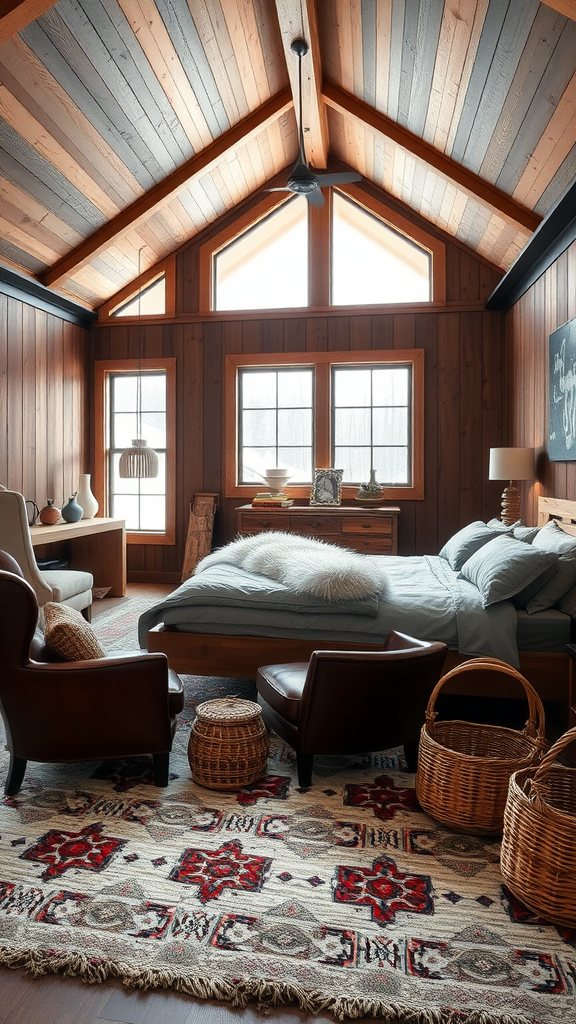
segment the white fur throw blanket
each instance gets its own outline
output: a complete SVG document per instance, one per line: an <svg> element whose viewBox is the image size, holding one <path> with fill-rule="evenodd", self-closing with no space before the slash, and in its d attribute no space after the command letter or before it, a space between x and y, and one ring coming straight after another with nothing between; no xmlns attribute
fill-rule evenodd
<svg viewBox="0 0 576 1024"><path fill-rule="evenodd" d="M385 586L382 571L372 557L336 545L286 532L269 531L236 540L210 554L200 561L195 570L195 575L217 563L230 563L253 573L265 576L280 582L297 594L307 594L329 601L352 601L377 596Z"/></svg>

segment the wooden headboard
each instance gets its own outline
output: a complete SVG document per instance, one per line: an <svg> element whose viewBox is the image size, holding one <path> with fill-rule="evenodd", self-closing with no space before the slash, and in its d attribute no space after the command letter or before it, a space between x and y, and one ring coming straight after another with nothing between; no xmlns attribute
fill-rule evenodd
<svg viewBox="0 0 576 1024"><path fill-rule="evenodd" d="M538 526L544 526L548 521L553 520L566 532L576 537L576 501L546 497L539 497L538 502Z"/></svg>

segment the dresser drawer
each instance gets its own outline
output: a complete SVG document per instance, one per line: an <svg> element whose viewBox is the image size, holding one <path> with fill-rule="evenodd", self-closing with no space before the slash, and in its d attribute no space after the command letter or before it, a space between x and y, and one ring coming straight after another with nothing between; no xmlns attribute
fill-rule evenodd
<svg viewBox="0 0 576 1024"><path fill-rule="evenodd" d="M288 515L281 516L277 513L270 515L263 512L241 516L239 531L243 534L252 534L270 530L288 532L292 529Z"/></svg>
<svg viewBox="0 0 576 1024"><path fill-rule="evenodd" d="M393 522L391 517L387 518L378 518L366 516L356 516L348 519L342 518L342 532L345 534L372 534L390 536L393 530Z"/></svg>
<svg viewBox="0 0 576 1024"><path fill-rule="evenodd" d="M380 555L393 554L393 546L392 537L380 537L368 534L366 536L347 534L345 540L343 534L340 543L353 550L367 554Z"/></svg>
<svg viewBox="0 0 576 1024"><path fill-rule="evenodd" d="M290 517L290 528L293 532L310 536L332 536L341 534L342 530L342 520L340 515L334 514L319 516L312 515L295 515Z"/></svg>

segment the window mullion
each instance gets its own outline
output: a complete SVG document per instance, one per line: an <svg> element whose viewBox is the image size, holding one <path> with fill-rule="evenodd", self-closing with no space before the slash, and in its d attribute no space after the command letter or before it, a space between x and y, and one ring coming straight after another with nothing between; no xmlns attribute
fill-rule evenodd
<svg viewBox="0 0 576 1024"><path fill-rule="evenodd" d="M331 367L329 362L321 362L316 365L315 376L315 413L314 462L315 468L330 468L332 460L331 451L331 406L330 402L331 384Z"/></svg>
<svg viewBox="0 0 576 1024"><path fill-rule="evenodd" d="M326 200L322 206L314 206L308 203L308 223L309 305L313 307L326 307L330 305L331 255L331 245L332 189L326 189L323 194Z"/></svg>

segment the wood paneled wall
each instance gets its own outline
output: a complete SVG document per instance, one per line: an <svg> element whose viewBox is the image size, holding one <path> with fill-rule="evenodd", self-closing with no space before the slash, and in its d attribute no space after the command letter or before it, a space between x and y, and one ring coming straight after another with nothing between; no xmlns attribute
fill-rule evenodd
<svg viewBox="0 0 576 1024"><path fill-rule="evenodd" d="M51 497L58 506L77 489L81 472L90 472L87 411L89 394L89 331L15 298L0 294L0 429L2 433L0 444L0 483L23 493L26 499L33 499L41 509Z"/></svg>
<svg viewBox="0 0 576 1024"><path fill-rule="evenodd" d="M197 293L197 249L194 245L179 255L177 263L177 322L144 325L143 357L176 356L177 362L177 544L173 547L129 545L128 566L131 579L162 578L178 581L182 564L190 501L196 491L222 493L223 391L224 356L229 353L375 350L418 348L425 349L425 500L400 502L399 549L401 554L434 553L456 529L475 518L489 518L499 512L500 485L487 481L488 448L502 443L502 399L501 314L484 311L483 304L499 279L499 274L457 245L447 244L447 274L448 302L446 308L423 311L317 312L214 317L202 320L194 311L194 297ZM114 322L92 328L92 359L137 358L137 326ZM215 544L223 544L235 536L237 499L223 499L216 519Z"/></svg>
<svg viewBox="0 0 576 1024"><path fill-rule="evenodd" d="M506 443L512 446L536 447L538 480L534 485L522 484L523 514L526 523L537 522L537 499L539 494L570 499L576 499L576 462L549 462L546 452L548 409L548 341L550 334L576 315L576 243L573 243L534 284L505 316L504 329L506 416L505 431Z"/></svg>

